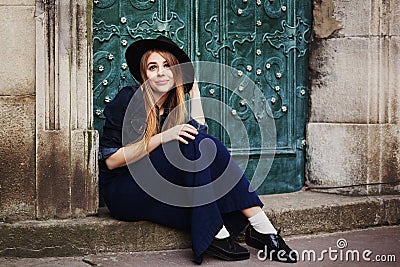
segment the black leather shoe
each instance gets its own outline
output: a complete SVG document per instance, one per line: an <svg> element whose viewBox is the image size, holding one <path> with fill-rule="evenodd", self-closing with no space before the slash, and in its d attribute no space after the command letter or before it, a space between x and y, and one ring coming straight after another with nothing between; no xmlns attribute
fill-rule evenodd
<svg viewBox="0 0 400 267"><path fill-rule="evenodd" d="M291 263L297 262L297 255L285 242L280 235L280 229L277 234L264 234L257 232L251 225L246 229L245 240L246 244L252 247L257 249L262 250L267 253L266 257L276 261Z"/></svg>
<svg viewBox="0 0 400 267"><path fill-rule="evenodd" d="M209 252L215 256L221 259L231 261L236 261L249 259L250 255L249 251L245 248L241 246L237 243L230 237L226 237L228 238L220 239L214 238L213 242L210 245L207 250Z"/></svg>

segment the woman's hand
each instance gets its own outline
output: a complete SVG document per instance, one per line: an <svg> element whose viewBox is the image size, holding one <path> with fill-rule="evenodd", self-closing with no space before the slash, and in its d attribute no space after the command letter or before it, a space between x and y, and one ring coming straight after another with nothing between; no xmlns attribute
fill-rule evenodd
<svg viewBox="0 0 400 267"><path fill-rule="evenodd" d="M194 140L196 134L197 136L198 132L196 128L189 124L180 124L182 125L177 125L161 133L161 144L166 143L170 141L177 140L185 144L188 144L188 141L184 138L190 138L188 139Z"/></svg>

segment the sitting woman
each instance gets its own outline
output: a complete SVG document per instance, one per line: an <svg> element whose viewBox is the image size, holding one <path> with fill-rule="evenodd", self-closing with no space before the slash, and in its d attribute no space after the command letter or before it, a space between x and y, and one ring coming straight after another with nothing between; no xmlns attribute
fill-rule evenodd
<svg viewBox="0 0 400 267"><path fill-rule="evenodd" d="M131 86L123 88L107 106L104 111L106 118L103 135L100 141L100 191L112 216L118 220L129 221L145 220L190 232L195 260L200 265L206 251L224 260L244 260L250 257L249 251L233 239L249 224L246 230L245 237L246 244L260 250L266 249L267 256L274 260L288 262L296 262L296 255L286 244L262 210L263 204L255 192L249 192L249 182L231 157L225 146L215 138L208 134L201 104L199 88L194 80L193 66L187 54L168 38L161 36L155 39L148 39L135 42L127 49L126 58L130 71L141 86ZM162 195L174 195L158 183L154 183L155 190L147 190L149 183L157 181L156 176L162 177L165 181L186 189L186 203L168 203L155 195L153 191L158 192ZM223 196L212 198L217 189L211 187L203 195L195 190L210 184L219 179L229 179L232 175L232 171L238 178ZM180 154L188 161L180 166L170 160L171 150L173 154ZM190 121L186 117L185 92L190 94ZM202 141L211 142L215 155L207 155L209 150L201 148ZM207 166L199 168L201 158L211 159ZM179 68L184 62L185 68ZM179 152L173 152L176 147ZM230 172L225 172L228 167Z"/></svg>

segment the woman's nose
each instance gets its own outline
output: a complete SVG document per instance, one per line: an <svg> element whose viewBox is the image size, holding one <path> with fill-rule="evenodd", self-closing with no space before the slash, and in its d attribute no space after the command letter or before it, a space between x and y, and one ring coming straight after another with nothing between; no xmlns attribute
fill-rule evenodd
<svg viewBox="0 0 400 267"><path fill-rule="evenodd" d="M165 74L165 68L164 67L160 67L157 73L158 76L161 76Z"/></svg>

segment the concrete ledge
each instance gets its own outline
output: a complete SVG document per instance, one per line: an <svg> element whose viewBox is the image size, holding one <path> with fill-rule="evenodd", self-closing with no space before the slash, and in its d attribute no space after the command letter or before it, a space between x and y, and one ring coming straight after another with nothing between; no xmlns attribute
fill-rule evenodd
<svg viewBox="0 0 400 267"><path fill-rule="evenodd" d="M139 222L131 223L117 221L111 218L103 210L98 216L79 219L36 221L26 221L14 223L0 223L0 256L35 257L83 255L88 253L111 252L145 251L186 248L191 246L189 234L148 222ZM400 223L400 195L355 197L309 192L299 192L295 193L266 196L261 197L265 205L265 211L275 226L283 228L283 236L299 235L355 229Z"/></svg>
<svg viewBox="0 0 400 267"><path fill-rule="evenodd" d="M350 230L375 226L400 224L400 195L372 196L365 196L359 197L310 192L298 192L289 194L263 196L262 199L265 205L265 211L275 226L284 228L283 235L297 235Z"/></svg>

